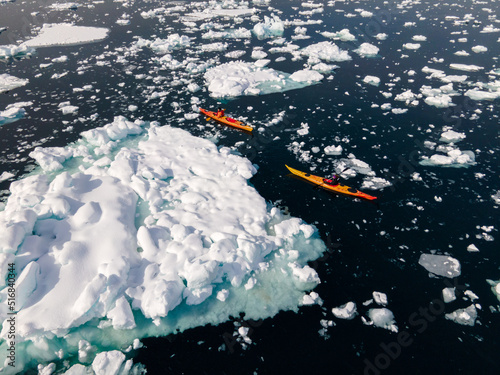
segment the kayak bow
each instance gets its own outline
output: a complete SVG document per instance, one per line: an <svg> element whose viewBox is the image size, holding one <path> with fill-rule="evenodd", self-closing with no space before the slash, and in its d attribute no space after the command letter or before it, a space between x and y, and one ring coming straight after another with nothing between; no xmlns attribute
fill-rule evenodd
<svg viewBox="0 0 500 375"><path fill-rule="evenodd" d="M317 176L297 170L286 165L285 165L288 170L293 174L321 187L326 190L331 191L338 193L365 199L370 200L374 200L378 198L373 196L372 196L362 192L354 188L344 185L340 183L336 185L330 185L325 183L322 177Z"/></svg>
<svg viewBox="0 0 500 375"><path fill-rule="evenodd" d="M253 128L244 124L243 122L234 119L226 116L221 116L223 117L216 116L216 112L206 110L202 108L199 108L200 112L207 116L207 117L216 121L222 124L233 127L250 132L254 129Z"/></svg>

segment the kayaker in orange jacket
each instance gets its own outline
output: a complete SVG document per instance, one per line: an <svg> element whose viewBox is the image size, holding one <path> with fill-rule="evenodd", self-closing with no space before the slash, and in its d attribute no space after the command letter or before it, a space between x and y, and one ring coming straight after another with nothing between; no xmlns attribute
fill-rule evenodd
<svg viewBox="0 0 500 375"><path fill-rule="evenodd" d="M217 113L216 111L216 116L219 117L223 117L224 115L224 111L223 109L219 107Z"/></svg>

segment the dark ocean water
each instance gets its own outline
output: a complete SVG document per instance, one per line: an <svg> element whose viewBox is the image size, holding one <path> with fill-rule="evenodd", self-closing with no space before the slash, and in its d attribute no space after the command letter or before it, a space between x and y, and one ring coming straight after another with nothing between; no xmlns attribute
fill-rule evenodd
<svg viewBox="0 0 500 375"><path fill-rule="evenodd" d="M323 258L310 265L317 270L322 282L315 290L324 301L323 306L301 307L298 313L283 312L270 319L254 322L234 317L248 327L251 343L246 349L233 339L234 321L214 327L201 327L168 337L148 338L133 360L145 365L149 374L429 374L500 374L498 301L485 279L500 279L498 247L499 210L491 196L500 189L498 102L475 102L462 95L470 86L455 84L454 108L436 108L422 103L413 108L393 100L394 96L410 88L416 94L422 85L437 87L444 84L429 80L421 70L424 66L445 70L447 74L467 74L470 82L491 82L491 70L498 69L498 33L480 33L485 25L500 25L495 17L496 3L463 1L452 4L428 2L398 3L373 1L339 2L310 17L323 23L305 26L310 39L293 41L302 47L327 39L316 32L350 29L359 42L337 43L351 54L354 60L340 63L331 80L290 92L230 99L223 104L230 113L247 116L252 124L268 124L279 112L286 111L284 120L276 126L268 126L253 136L220 127L197 127L203 118L179 122L170 103L178 102L187 110L190 106L188 93L171 88L164 103L143 100L151 82L133 77L138 74L167 75L167 83L184 76L171 77L151 63L152 51L127 57L127 64L117 64L115 49L131 45L134 35L146 38L187 32L174 15L161 22L142 18L139 12L174 3L146 1L130 2L130 6L108 1L73 11L47 11L50 2L15 2L0 5L0 25L9 28L0 35L0 45L24 41L43 22L75 21L78 25L111 27L110 37L101 42L77 46L40 48L32 58L0 62L0 72L31 80L27 86L0 95L0 111L15 101L33 101L25 119L0 127L0 172L11 171L19 177L35 167L28 155L36 145L63 146L79 138L80 131L102 126L118 114L178 126L200 137L216 137L220 145L231 146L243 140L238 150L260 168L250 181L266 200L287 209L292 215L316 226L329 249ZM369 193L379 197L377 205L334 195L287 176L284 164L326 175L333 172L335 160L351 153L368 164L378 176L393 182L391 187ZM475 150L477 164L468 168L425 167L417 163L429 151L421 146L425 140L438 141L444 125L468 136L459 145L461 150ZM340 320L333 317L331 309L355 300L361 316L375 305L363 306L375 290L386 293L400 333L364 325L360 319ZM452 280L432 277L417 263L421 254L433 251L453 256L461 262L462 276ZM337 144L336 138L347 138L342 156L313 156L310 162L301 161L287 148L293 140L305 143L303 150ZM444 318L445 314L470 305L471 301L462 295L467 289L479 296L478 320L474 326L463 326ZM308 10L298 1L272 1L256 8L268 15L268 4L281 12L280 19L307 18L296 14L298 10ZM269 55L272 68L290 73L303 68L304 60L292 61L288 53L284 62L274 62L279 55ZM67 76L54 80L38 65L61 55L68 55L68 61L48 68L55 72L68 72ZM381 48L376 58L362 58L351 51L365 40ZM227 41L234 50L270 45L253 37L247 45L243 39ZM445 305L440 298L443 287L456 286L460 293L456 301ZM459 72L447 68L453 62L478 65L485 68L478 72ZM80 107L76 116L63 116L56 105L67 100ZM371 105L387 103L410 110L404 114L387 113ZM417 51L404 50L401 45L412 42L414 34L428 37ZM201 106L214 107L218 104L205 90L195 96L202 98ZM483 232L479 227L493 225L493 242L475 237ZM463 17L471 13L475 20L455 26L446 16ZM367 74L382 78L379 88L361 83ZM373 12L373 17L344 17L360 8ZM123 12L130 14L131 24L123 27L114 23ZM307 137L296 137L302 122L310 124ZM74 93L72 88L92 84L92 92ZM484 54L475 54L469 50L479 44L489 48ZM322 320L332 320L336 324L320 334ZM361 186L362 175L346 181L350 186ZM215 52L202 55L208 59L229 60ZM452 54L463 48L472 54L466 59ZM246 16L240 26L251 29L254 23ZM473 242L481 251L473 254L465 249ZM284 36L289 41L295 26L286 27ZM126 110L129 104L139 105L138 111L131 114ZM380 92L392 89L393 97L386 100ZM387 40L377 41L376 33L388 33ZM8 188L10 181L0 182L0 190ZM416 181L411 177L416 171L424 181ZM449 42L466 36L467 43ZM411 68L418 73L411 78L406 74ZM202 75L195 79L203 87ZM93 114L99 114L96 120L87 119ZM201 40L198 32L189 35ZM102 67L96 61L110 62ZM72 124L73 131L62 131ZM178 60L186 56L179 50ZM230 18L220 23L231 25ZM476 110L478 119L470 119ZM250 61L249 53L241 58Z"/></svg>

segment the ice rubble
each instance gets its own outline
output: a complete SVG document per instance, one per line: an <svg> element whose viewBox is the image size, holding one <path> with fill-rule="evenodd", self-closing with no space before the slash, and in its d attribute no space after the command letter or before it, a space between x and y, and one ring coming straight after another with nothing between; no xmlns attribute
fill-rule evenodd
<svg viewBox="0 0 500 375"><path fill-rule="evenodd" d="M108 36L109 29L105 28L80 26L76 26L72 24L64 23L60 23L58 24L44 24L42 28L37 36L23 43L21 46L32 47L45 47L57 45L70 45L94 42L104 39Z"/></svg>
<svg viewBox="0 0 500 375"><path fill-rule="evenodd" d="M452 278L460 276L461 272L461 267L460 262L456 259L449 256L443 255L425 254L421 254L420 258L418 263L423 267L429 272L433 274L445 277Z"/></svg>
<svg viewBox="0 0 500 375"><path fill-rule="evenodd" d="M82 133L83 139L69 146L35 150L32 155L47 172L33 175L11 183L11 193L0 216L0 245L3 280L6 272L5 264L15 260L18 272L17 323L19 368L31 361L46 362L56 359L56 353L63 357L76 356L83 337L100 352L106 346L123 347L139 337L162 335L209 323L217 324L244 311L250 320L272 316L282 309L296 309L303 302L304 292L319 284L317 273L305 263L318 257L326 249L313 228L296 218L285 216L267 204L247 182L256 170L248 160L232 154L227 148L219 149L210 141L195 137L180 129L137 121L133 123L118 116L113 123ZM0 363L5 362L5 341L0 347ZM0 316L6 320L6 310L3 304ZM2 301L6 298L5 288L0 294ZM0 335L4 338L7 332L4 328Z"/></svg>
<svg viewBox="0 0 500 375"><path fill-rule="evenodd" d="M301 88L320 81L323 77L320 73L312 70L300 70L290 74L278 71L268 68L264 68L255 63L244 62L240 61L235 61L215 66L209 69L205 72L204 77L211 96L216 97L232 97L244 95L256 95L272 93Z"/></svg>

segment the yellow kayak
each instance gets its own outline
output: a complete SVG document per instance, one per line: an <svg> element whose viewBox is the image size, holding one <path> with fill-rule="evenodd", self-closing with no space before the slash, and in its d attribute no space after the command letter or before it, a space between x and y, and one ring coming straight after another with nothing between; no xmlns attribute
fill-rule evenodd
<svg viewBox="0 0 500 375"><path fill-rule="evenodd" d="M378 198L362 192L354 188L346 186L340 183L334 185L326 183L324 178L300 171L285 165L288 170L293 174L321 187L326 190L331 191L338 193L365 199L370 200L374 200Z"/></svg>
<svg viewBox="0 0 500 375"><path fill-rule="evenodd" d="M207 117L212 119L220 123L243 130L250 132L254 129L253 128L244 124L243 122L234 119L229 117L225 116L220 117L216 115L216 112L206 110L202 108L199 108L200 112L207 116Z"/></svg>

